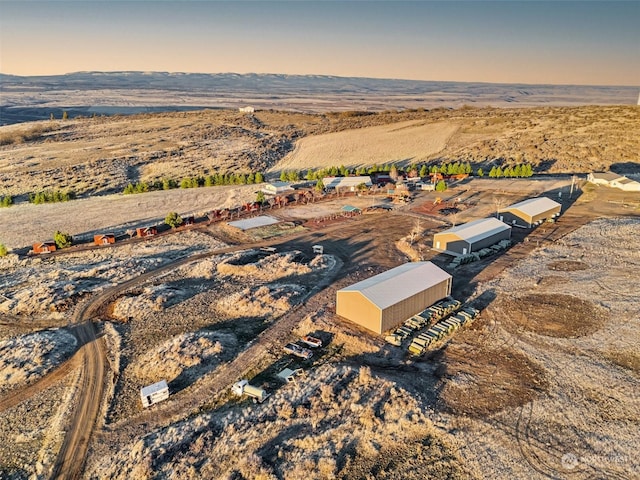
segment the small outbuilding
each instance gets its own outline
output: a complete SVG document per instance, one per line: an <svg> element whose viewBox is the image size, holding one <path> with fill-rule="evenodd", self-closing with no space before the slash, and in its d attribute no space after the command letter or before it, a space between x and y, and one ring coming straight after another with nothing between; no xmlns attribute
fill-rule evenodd
<svg viewBox="0 0 640 480"><path fill-rule="evenodd" d="M285 195L293 192L296 190L292 187L292 183L280 181L276 181L274 182L268 183L262 188L262 192L269 195Z"/></svg>
<svg viewBox="0 0 640 480"><path fill-rule="evenodd" d="M116 240L114 234L101 234L97 235L94 235L94 244L99 246L102 245L114 244Z"/></svg>
<svg viewBox="0 0 640 480"><path fill-rule="evenodd" d="M33 253L36 254L50 253L56 251L56 246L55 242L51 241L45 241L47 242L42 242L33 244L32 247Z"/></svg>
<svg viewBox="0 0 640 480"><path fill-rule="evenodd" d="M452 276L430 262L412 262L397 267L337 291L336 313L341 316L378 334L382 333L395 327L412 316L421 312L434 303L450 295L451 291Z"/></svg>
<svg viewBox="0 0 640 480"><path fill-rule="evenodd" d="M166 380L161 381L145 387L141 388L140 393L142 404L145 408L168 398L169 396L169 391L168 386Z"/></svg>
<svg viewBox="0 0 640 480"><path fill-rule="evenodd" d="M434 235L433 244L433 248L438 251L444 252L456 256L469 254L498 243L502 240L510 239L511 235L511 227L494 217L472 221L449 229Z"/></svg>
<svg viewBox="0 0 640 480"><path fill-rule="evenodd" d="M136 230L138 238L139 237L146 237L153 236L157 234L157 228L154 226L150 227L145 227L137 228Z"/></svg>
<svg viewBox="0 0 640 480"><path fill-rule="evenodd" d="M545 220L559 216L561 209L561 204L546 197L539 197L522 201L505 208L498 211L498 218L502 221L510 225L531 228L535 225Z"/></svg>

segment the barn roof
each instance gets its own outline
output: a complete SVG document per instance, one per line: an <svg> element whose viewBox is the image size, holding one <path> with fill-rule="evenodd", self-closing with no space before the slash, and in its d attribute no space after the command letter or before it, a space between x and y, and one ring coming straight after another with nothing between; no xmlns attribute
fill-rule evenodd
<svg viewBox="0 0 640 480"><path fill-rule="evenodd" d="M430 262L413 262L407 263L344 288L337 292L359 292L379 308L384 309L442 282L452 278L449 274Z"/></svg>
<svg viewBox="0 0 640 480"><path fill-rule="evenodd" d="M511 227L495 218L491 217L489 218L481 219L466 223L449 229L439 233L440 234L454 234L461 239L469 243L473 243L503 231L511 229Z"/></svg>
<svg viewBox="0 0 640 480"><path fill-rule="evenodd" d="M248 230L254 228L276 224L281 221L271 216L264 215L246 219L229 222L228 221L228 225L238 228L241 230Z"/></svg>
<svg viewBox="0 0 640 480"><path fill-rule="evenodd" d="M152 395L152 394L169 388L168 387L166 380L161 380L161 381L148 386L143 387L140 392L142 396L146 397Z"/></svg>
<svg viewBox="0 0 640 480"><path fill-rule="evenodd" d="M355 187L363 183L368 186L371 186L372 184L370 176L349 176L345 177L325 177L321 180L325 188L345 187Z"/></svg>
<svg viewBox="0 0 640 480"><path fill-rule="evenodd" d="M562 205L546 197L540 197L536 198L528 199L512 205L499 211L503 211L518 210L527 215L534 216L548 211L561 206Z"/></svg>

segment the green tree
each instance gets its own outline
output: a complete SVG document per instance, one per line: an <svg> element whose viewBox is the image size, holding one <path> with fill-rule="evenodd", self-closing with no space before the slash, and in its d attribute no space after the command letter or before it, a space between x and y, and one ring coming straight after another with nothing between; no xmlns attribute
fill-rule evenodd
<svg viewBox="0 0 640 480"><path fill-rule="evenodd" d="M169 212L165 218L165 224L166 224L172 228L175 228L183 223L183 220L177 212Z"/></svg>
<svg viewBox="0 0 640 480"><path fill-rule="evenodd" d="M477 170L476 174L478 177L482 177L484 176L484 172L482 168L481 167Z"/></svg>
<svg viewBox="0 0 640 480"><path fill-rule="evenodd" d="M495 178L496 176L496 172L497 170L495 166L492 166L492 167L489 173L489 177L491 178Z"/></svg>
<svg viewBox="0 0 640 480"><path fill-rule="evenodd" d="M255 182L255 174L252 172L251 171L247 177L247 183L250 184L254 184Z"/></svg>
<svg viewBox="0 0 640 480"><path fill-rule="evenodd" d="M522 173L522 167L519 163L518 165L516 165L513 171L513 173L515 177L519 177L523 176Z"/></svg>
<svg viewBox="0 0 640 480"><path fill-rule="evenodd" d="M439 192L443 192L443 191L447 190L447 185L445 181L444 180L440 180L436 185L435 190Z"/></svg>
<svg viewBox="0 0 640 480"><path fill-rule="evenodd" d="M260 191L258 191L256 197L256 202L261 203L259 204L264 204L265 200L265 197L264 192Z"/></svg>
<svg viewBox="0 0 640 480"><path fill-rule="evenodd" d="M323 191L325 187L324 183L323 183L322 179L318 179L316 183L315 188L318 191Z"/></svg>
<svg viewBox="0 0 640 480"><path fill-rule="evenodd" d="M464 164L464 169L462 173L471 174L472 174L472 167L470 163L471 162L466 162L465 166Z"/></svg>
<svg viewBox="0 0 640 480"><path fill-rule="evenodd" d="M262 173L258 172L255 175L255 182L256 184L263 183L264 181L264 177Z"/></svg>
<svg viewBox="0 0 640 480"><path fill-rule="evenodd" d="M184 189L191 188L191 179L189 178L183 178L180 183L180 188Z"/></svg>
<svg viewBox="0 0 640 480"><path fill-rule="evenodd" d="M497 167L495 174L496 178L500 178L503 177L504 173L501 167Z"/></svg>
<svg viewBox="0 0 640 480"><path fill-rule="evenodd" d="M14 202L13 201L13 197L10 195L5 195L7 196L0 197L0 206L3 207L7 207L11 206Z"/></svg>
<svg viewBox="0 0 640 480"><path fill-rule="evenodd" d="M423 164L420 169L419 171L419 175L420 177L424 177L427 176L428 172L428 169L426 164Z"/></svg>
<svg viewBox="0 0 640 480"><path fill-rule="evenodd" d="M280 174L280 181L284 181L283 182L287 181L288 176L288 172L286 170L282 170Z"/></svg>
<svg viewBox="0 0 640 480"><path fill-rule="evenodd" d="M3 257L7 255L8 254L8 250L6 246L5 245L0 243L0 257Z"/></svg>
<svg viewBox="0 0 640 480"><path fill-rule="evenodd" d="M73 239L71 235L65 232L57 231L54 234L54 241L57 247L61 249L69 247L72 245Z"/></svg>

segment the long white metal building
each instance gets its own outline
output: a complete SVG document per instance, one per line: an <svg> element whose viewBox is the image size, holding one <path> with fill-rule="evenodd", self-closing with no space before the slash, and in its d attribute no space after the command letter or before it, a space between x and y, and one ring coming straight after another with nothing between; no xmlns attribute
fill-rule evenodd
<svg viewBox="0 0 640 480"><path fill-rule="evenodd" d="M477 220L456 226L434 235L433 246L435 250L455 255L464 255L472 253L495 244L502 240L511 238L511 227L496 218L489 218Z"/></svg>

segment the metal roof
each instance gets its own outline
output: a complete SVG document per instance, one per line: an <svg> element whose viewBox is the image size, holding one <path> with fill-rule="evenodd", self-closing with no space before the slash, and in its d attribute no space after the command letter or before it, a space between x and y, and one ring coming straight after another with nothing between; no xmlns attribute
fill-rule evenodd
<svg viewBox="0 0 640 480"><path fill-rule="evenodd" d="M529 216L534 216L548 211L561 206L562 205L546 197L539 197L525 200L500 210L501 212L505 211L516 210L516 209Z"/></svg>
<svg viewBox="0 0 640 480"><path fill-rule="evenodd" d="M163 380L157 383L141 388L141 396L146 397L163 390L168 389L168 386L166 380Z"/></svg>
<svg viewBox="0 0 640 480"><path fill-rule="evenodd" d="M354 206L348 205L346 205L342 207L342 211L349 212L355 212L360 211L360 208Z"/></svg>
<svg viewBox="0 0 640 480"><path fill-rule="evenodd" d="M251 229L280 223L280 220L270 216L265 215L246 219L229 222L227 224L234 227L238 228L243 231Z"/></svg>
<svg viewBox="0 0 640 480"><path fill-rule="evenodd" d="M359 185L363 183L368 186L372 186L371 178L368 176L353 176L349 177L326 177L321 180L325 188L346 187L354 187Z"/></svg>
<svg viewBox="0 0 640 480"><path fill-rule="evenodd" d="M594 179L598 179L608 181L612 181L620 178L623 176L612 172L595 172L591 174Z"/></svg>
<svg viewBox="0 0 640 480"><path fill-rule="evenodd" d="M379 308L384 309L431 287L451 278L451 275L430 262L410 262L402 265L342 289L337 292L359 292Z"/></svg>
<svg viewBox="0 0 640 480"><path fill-rule="evenodd" d="M462 240L466 241L470 244L491 236L500 232L511 229L512 228L496 218L490 217L491 218L480 219L448 229L435 235L446 234L454 234Z"/></svg>

